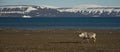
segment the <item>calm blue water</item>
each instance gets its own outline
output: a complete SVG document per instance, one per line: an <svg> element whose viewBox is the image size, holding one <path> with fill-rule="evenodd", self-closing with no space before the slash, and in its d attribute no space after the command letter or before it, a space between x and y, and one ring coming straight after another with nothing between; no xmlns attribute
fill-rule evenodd
<svg viewBox="0 0 120 52"><path fill-rule="evenodd" d="M22 18L0 18L0 29L12 29L27 30L39 30L54 29L120 29L120 19L119 17L115 18L115 17L106 18L100 17L102 18L98 17L100 18L90 17L85 17L83 18L28 18L30 19L26 18L28 19Z"/></svg>

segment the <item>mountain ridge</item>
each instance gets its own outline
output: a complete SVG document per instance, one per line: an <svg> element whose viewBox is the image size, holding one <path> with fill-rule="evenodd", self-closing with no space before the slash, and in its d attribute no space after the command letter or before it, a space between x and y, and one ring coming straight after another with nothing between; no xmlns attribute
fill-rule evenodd
<svg viewBox="0 0 120 52"><path fill-rule="evenodd" d="M31 5L7 5L3 6L0 6L0 17L21 17L25 16L38 17L120 17L120 7L116 6L115 7L109 6L100 6L94 5L96 6L92 5L88 7L87 6L83 7L84 6L80 7L81 6L77 7L66 7L62 8L60 7L56 7L44 5L39 6Z"/></svg>

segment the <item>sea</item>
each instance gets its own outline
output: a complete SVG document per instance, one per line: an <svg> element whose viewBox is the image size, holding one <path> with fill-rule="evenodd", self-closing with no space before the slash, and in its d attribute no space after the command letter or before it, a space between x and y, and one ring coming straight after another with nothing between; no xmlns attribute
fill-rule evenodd
<svg viewBox="0 0 120 52"><path fill-rule="evenodd" d="M0 30L74 30L89 29L112 29L110 30L114 29L117 30L115 29L119 30L120 28L120 17L44 17L28 18L12 17L0 17Z"/></svg>

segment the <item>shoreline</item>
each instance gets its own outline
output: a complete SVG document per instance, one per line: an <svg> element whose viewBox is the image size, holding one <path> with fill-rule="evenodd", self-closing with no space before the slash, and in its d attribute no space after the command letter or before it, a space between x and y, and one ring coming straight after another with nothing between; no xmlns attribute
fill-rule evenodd
<svg viewBox="0 0 120 52"><path fill-rule="evenodd" d="M1 28L0 30L16 30L23 31L21 30L32 31L36 31L41 30L39 31L44 30L120 30L120 29L3 29Z"/></svg>

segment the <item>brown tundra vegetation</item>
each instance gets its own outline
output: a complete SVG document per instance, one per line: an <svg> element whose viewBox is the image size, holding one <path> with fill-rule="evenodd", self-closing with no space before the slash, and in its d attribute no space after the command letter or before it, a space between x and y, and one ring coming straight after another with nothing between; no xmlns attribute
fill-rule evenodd
<svg viewBox="0 0 120 52"><path fill-rule="evenodd" d="M28 30L0 30L0 52L120 52L120 30L36 30L32 31ZM76 31L87 32L95 32L97 36L96 37L96 42L94 43L87 43L86 41L82 42L81 38L74 32L78 32Z"/></svg>

